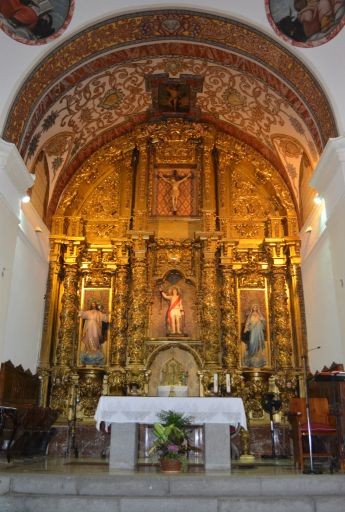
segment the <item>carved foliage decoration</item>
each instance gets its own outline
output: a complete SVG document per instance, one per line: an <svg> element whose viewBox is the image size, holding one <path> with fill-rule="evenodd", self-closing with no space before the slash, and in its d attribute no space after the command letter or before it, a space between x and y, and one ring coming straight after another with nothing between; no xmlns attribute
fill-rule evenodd
<svg viewBox="0 0 345 512"><path fill-rule="evenodd" d="M56 354L56 358L57 364L68 367L73 364L73 355L76 342L76 315L78 300L79 272L77 266L65 266L64 283L64 291L61 302L60 321L60 325L58 335L58 342Z"/></svg>
<svg viewBox="0 0 345 512"><path fill-rule="evenodd" d="M110 352L111 356L111 365L124 366L126 361L126 346L127 340L126 336L127 322L128 287L128 271L126 266L120 266L117 270L115 278L115 291L113 297L112 309L113 313L113 319L111 327L111 347Z"/></svg>
<svg viewBox="0 0 345 512"><path fill-rule="evenodd" d="M238 344L237 342L238 336L236 320L237 305L236 302L236 286L235 277L231 269L227 268L223 268L222 273L222 333L223 355L223 365L227 368L238 368L239 358Z"/></svg>
<svg viewBox="0 0 345 512"><path fill-rule="evenodd" d="M85 200L81 209L80 210L80 215L94 219L112 218L119 214L119 176L118 172L114 171L104 178L101 183L92 190L92 194Z"/></svg>
<svg viewBox="0 0 345 512"><path fill-rule="evenodd" d="M217 276L216 263L215 259L212 259L204 261L203 266L202 303L202 332L204 344L204 353L205 363L209 365L217 365L220 346L219 339L219 313Z"/></svg>
<svg viewBox="0 0 345 512"><path fill-rule="evenodd" d="M99 399L102 393L102 387L103 373L97 372L90 370L91 371L82 372L80 376L79 383L80 407L83 414L87 417L92 417L94 416Z"/></svg>
<svg viewBox="0 0 345 512"><path fill-rule="evenodd" d="M288 306L288 300L286 282L286 268L274 268L273 271L272 281L271 308L274 325L274 329L273 338L275 350L275 358L276 366L280 369L288 368L292 366L292 336L289 311Z"/></svg>
<svg viewBox="0 0 345 512"><path fill-rule="evenodd" d="M130 364L139 364L143 363L145 356L143 343L147 330L147 310L148 306L147 301L147 275L146 260L136 259L132 263L132 280L131 301L129 307L129 318L128 341L127 359Z"/></svg>

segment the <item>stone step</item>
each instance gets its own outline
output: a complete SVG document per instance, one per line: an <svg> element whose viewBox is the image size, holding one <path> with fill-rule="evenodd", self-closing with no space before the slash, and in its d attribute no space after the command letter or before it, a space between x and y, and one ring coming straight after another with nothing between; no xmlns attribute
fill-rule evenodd
<svg viewBox="0 0 345 512"><path fill-rule="evenodd" d="M17 475L12 474L0 477L0 512L169 512L315 512L345 512L345 494L344 475L298 475L283 477L244 477L216 475L178 475L174 476L134 474L130 475L101 475L73 476L57 474Z"/></svg>

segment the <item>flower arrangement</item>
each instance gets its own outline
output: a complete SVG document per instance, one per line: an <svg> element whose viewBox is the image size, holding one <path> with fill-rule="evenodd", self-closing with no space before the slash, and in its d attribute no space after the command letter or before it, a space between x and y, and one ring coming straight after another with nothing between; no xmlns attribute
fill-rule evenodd
<svg viewBox="0 0 345 512"><path fill-rule="evenodd" d="M187 461L187 455L190 450L196 450L190 443L189 439L191 431L192 417L185 416L184 414L173 411L162 411L158 416L161 421L154 424L153 432L156 438L150 451L150 454L159 454L160 460L165 459L176 460L182 462L184 465Z"/></svg>

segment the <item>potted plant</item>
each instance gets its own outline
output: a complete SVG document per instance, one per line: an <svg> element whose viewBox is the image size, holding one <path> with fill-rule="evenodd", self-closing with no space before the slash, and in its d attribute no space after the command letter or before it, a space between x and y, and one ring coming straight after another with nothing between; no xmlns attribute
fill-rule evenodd
<svg viewBox="0 0 345 512"><path fill-rule="evenodd" d="M159 456L161 470L165 472L177 472L181 471L182 465L187 463L187 456L189 451L195 449L190 443L189 439L191 431L192 418L180 413L173 411L162 411L158 416L161 421L154 424L153 432L156 438L150 451L150 454L158 454Z"/></svg>

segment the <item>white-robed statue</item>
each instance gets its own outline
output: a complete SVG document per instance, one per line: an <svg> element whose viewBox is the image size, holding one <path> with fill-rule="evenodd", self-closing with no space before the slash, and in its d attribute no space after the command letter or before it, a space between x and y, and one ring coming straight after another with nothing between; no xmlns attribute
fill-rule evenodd
<svg viewBox="0 0 345 512"><path fill-rule="evenodd" d="M96 302L92 302L89 310L79 312L79 316L84 320L81 342L82 340L81 362L84 364L102 364L104 361L104 355L102 349L102 344L103 340L102 333L102 326L103 322L108 323L109 321L109 316L101 312Z"/></svg>

